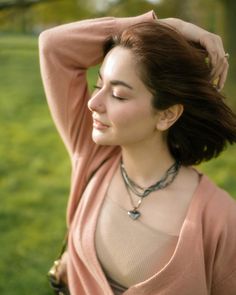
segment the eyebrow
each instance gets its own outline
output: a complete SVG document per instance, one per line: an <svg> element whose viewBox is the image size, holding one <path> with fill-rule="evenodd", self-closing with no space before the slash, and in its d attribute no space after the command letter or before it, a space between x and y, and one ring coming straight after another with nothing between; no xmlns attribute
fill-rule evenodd
<svg viewBox="0 0 236 295"><path fill-rule="evenodd" d="M110 81L110 84L114 86L123 86L132 90L133 90L133 87L125 82L120 80L114 80ZM101 73L102 72L98 71L99 78L102 80L103 80L102 77Z"/></svg>

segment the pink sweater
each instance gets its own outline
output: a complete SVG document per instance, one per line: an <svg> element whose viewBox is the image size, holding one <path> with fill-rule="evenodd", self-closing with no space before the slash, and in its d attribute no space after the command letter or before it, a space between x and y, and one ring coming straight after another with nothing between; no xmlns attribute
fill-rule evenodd
<svg viewBox="0 0 236 295"><path fill-rule="evenodd" d="M72 164L71 192L68 204L67 217L69 232L68 250L69 256L68 267L69 287L72 295L109 295L113 294L96 256L94 237L98 215L104 197L110 181L120 161L120 147L113 147L97 146L91 139L92 122L91 115L87 107L89 95L86 78L86 70L102 61L102 46L105 39L112 34L116 33L135 23L147 21L153 22L153 13L149 12L141 16L128 18L106 18L83 21L57 27L43 32L40 36L40 60L42 77L50 110L58 130L69 152ZM194 195L181 230L177 246L170 260L163 269L147 280L129 288L124 294L131 295L204 295L208 294L217 295L236 295L236 203L227 193L216 187L206 176L202 176L200 183Z"/></svg>

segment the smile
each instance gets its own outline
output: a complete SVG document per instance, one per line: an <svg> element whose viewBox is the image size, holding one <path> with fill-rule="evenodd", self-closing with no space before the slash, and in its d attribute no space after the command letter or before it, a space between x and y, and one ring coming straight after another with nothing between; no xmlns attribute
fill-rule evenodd
<svg viewBox="0 0 236 295"><path fill-rule="evenodd" d="M109 126L105 124L104 124L101 122L95 119L93 119L93 127L99 130L104 130L108 128L109 128Z"/></svg>

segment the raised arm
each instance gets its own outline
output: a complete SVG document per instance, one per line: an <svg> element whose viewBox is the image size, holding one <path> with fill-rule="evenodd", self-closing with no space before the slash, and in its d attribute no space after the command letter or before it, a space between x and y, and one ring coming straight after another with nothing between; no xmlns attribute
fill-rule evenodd
<svg viewBox="0 0 236 295"><path fill-rule="evenodd" d="M91 139L91 135L92 123L90 114L87 107L87 102L89 95L86 77L86 70L90 67L100 63L103 56L103 45L106 38L123 30L129 26L138 23L146 21L154 22L156 18L154 12L152 11L140 16L127 18L115 18L109 17L82 21L56 27L45 31L41 34L39 39L41 72L44 86L51 113L58 130L72 158L75 153L80 153L85 149L91 148L96 149L95 145ZM213 77L220 76L218 86L222 89L227 74L228 64L224 55L224 51L222 43L219 37L204 30L192 24L173 18L160 20L174 27L188 39L199 43L203 45L209 53L213 67Z"/></svg>
<svg viewBox="0 0 236 295"><path fill-rule="evenodd" d="M109 17L82 21L60 26L44 31L39 38L41 72L47 99L53 119L62 138L72 158L75 153L82 153L84 149L95 148L91 138L91 131L92 125L91 116L87 107L87 103L89 96L88 88L86 78L86 70L90 67L100 63L103 56L103 46L104 42L110 35L115 34L129 26L140 22L149 21L154 21L153 11L140 16L127 18L113 18Z"/></svg>

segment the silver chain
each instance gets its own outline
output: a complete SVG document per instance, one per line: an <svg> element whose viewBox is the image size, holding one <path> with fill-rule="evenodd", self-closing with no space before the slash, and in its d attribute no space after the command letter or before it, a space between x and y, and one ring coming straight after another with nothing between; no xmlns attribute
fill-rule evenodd
<svg viewBox="0 0 236 295"><path fill-rule="evenodd" d="M122 177L127 187L131 191L136 195L142 199L149 195L151 192L163 189L172 183L177 175L181 166L180 162L176 161L166 172L162 178L154 184L146 188L144 188L135 183L134 181L130 179L125 169L123 162L121 160L121 165L120 165Z"/></svg>

